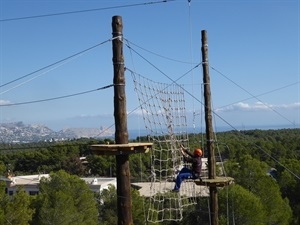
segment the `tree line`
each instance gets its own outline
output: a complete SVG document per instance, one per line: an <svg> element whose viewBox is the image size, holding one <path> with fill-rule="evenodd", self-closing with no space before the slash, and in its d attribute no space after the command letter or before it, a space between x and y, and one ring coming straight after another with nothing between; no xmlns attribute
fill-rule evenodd
<svg viewBox="0 0 300 225"><path fill-rule="evenodd" d="M2 183L1 189L0 224L116 224L116 205L117 197L113 186L98 195L91 193L78 177L87 176L115 176L116 172L115 156L94 156L88 147L92 144L103 144L114 140L79 139L55 143L37 143L8 145L4 143L0 145L0 173L4 175L8 168L16 175L21 175L43 173L51 173L52 180L41 180L40 192L39 196L28 196L20 190L11 200L5 193L5 188ZM300 206L300 197L298 193L300 189L300 129L283 129L281 130L262 130L230 131L216 133L215 152L223 160L226 175L234 178L235 184L219 190L219 212L220 224L282 224L299 224ZM131 176L133 181L149 182L151 162L148 154L130 155ZM199 204L184 210L184 220L179 222L167 222L163 224L192 224L196 221L202 224L209 224L207 204L207 199L199 198ZM140 197L137 191L132 190L132 201L135 215L134 224L145 224L145 211L147 211L147 199ZM199 139L203 139L203 134L190 134L190 148L198 147ZM78 213L83 208L87 210L88 217ZM135 140L147 141L147 137L139 137ZM79 159L86 156L87 164ZM79 214L75 217L70 216L74 214ZM15 222L18 218L23 221ZM205 146L201 146L204 150L205 157Z"/></svg>

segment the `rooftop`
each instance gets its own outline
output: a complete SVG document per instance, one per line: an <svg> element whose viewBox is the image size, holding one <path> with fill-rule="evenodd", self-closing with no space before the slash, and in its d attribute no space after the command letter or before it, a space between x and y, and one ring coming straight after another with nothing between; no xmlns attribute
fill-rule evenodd
<svg viewBox="0 0 300 225"><path fill-rule="evenodd" d="M23 185L37 185L40 183L40 179L43 177L48 178L51 176L48 174L37 174L39 175L34 175L16 176L12 176L7 178L5 177L0 177L0 181L6 181L10 186ZM83 180L87 183L91 185L97 185L101 186L101 185L109 183L114 183L112 182L116 181L116 178L110 178L89 177L85 178L80 178Z"/></svg>

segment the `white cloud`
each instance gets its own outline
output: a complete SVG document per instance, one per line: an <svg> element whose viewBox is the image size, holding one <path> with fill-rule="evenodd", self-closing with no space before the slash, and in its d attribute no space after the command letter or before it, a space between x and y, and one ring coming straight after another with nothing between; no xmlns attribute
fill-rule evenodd
<svg viewBox="0 0 300 225"><path fill-rule="evenodd" d="M296 103L286 104L279 105L275 105L259 102L252 104L240 102L238 103L216 109L215 111L218 112L224 112L243 111L258 111L275 110L282 109L289 110L300 109L300 102Z"/></svg>
<svg viewBox="0 0 300 225"><path fill-rule="evenodd" d="M12 103L8 100L4 100L0 99L0 105L5 105L10 104Z"/></svg>
<svg viewBox="0 0 300 225"><path fill-rule="evenodd" d="M294 103L287 105L282 105L281 108L290 109L300 109L300 102L296 103Z"/></svg>
<svg viewBox="0 0 300 225"><path fill-rule="evenodd" d="M112 112L111 114L104 113L102 114L79 114L68 118L66 118L71 120L76 119L96 119L105 117L105 118L109 117L113 117L113 116Z"/></svg>
<svg viewBox="0 0 300 225"><path fill-rule="evenodd" d="M142 109L138 108L131 112L128 111L127 114L130 115L135 115L140 116L147 115L151 115L151 112L146 110L147 109ZM160 114L165 114L165 111L163 110L155 110L155 113Z"/></svg>

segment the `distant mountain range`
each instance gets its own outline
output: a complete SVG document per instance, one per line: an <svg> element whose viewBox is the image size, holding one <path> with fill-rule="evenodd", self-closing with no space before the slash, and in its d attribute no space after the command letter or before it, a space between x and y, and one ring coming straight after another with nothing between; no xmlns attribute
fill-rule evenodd
<svg viewBox="0 0 300 225"><path fill-rule="evenodd" d="M75 139L82 138L100 138L107 137L111 138L114 134L114 131L102 127L98 129L94 128L69 128L56 132L44 125L28 125L21 122L16 122L12 123L4 123L0 124L0 143L24 143L44 141L65 140Z"/></svg>

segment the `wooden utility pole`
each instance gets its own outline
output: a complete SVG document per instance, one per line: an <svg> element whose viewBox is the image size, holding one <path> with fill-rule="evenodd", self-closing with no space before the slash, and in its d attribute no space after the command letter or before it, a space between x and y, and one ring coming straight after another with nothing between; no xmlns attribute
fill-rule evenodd
<svg viewBox="0 0 300 225"><path fill-rule="evenodd" d="M123 31L122 17L118 16L114 16L112 19L112 29L113 39L112 43L114 75L113 81L114 87L114 107L115 129L115 144L98 144L89 146L96 155L116 155L116 167L117 189L117 201L118 225L133 225L132 212L131 186L130 177L129 154L148 153L152 147L153 143L128 143L127 115L126 104L125 83L124 68L123 45L123 36L122 29Z"/></svg>
<svg viewBox="0 0 300 225"><path fill-rule="evenodd" d="M123 42L123 28L122 17L118 16L114 16L112 19L112 29L113 39L112 44L113 56L114 78L113 77L114 91L114 107L115 129L115 140L116 144L128 144L127 114L126 109L125 79L124 72ZM129 225L133 224L132 215L131 189L130 178L129 155L127 154L116 155L117 175L117 199L118 221L118 225Z"/></svg>
<svg viewBox="0 0 300 225"><path fill-rule="evenodd" d="M212 123L211 95L210 84L209 68L208 55L208 47L207 34L206 30L201 30L202 41L202 45L201 49L202 53L203 78L204 88L204 98L205 102L204 105L205 111L206 133L206 143L208 155L208 178L204 177L199 181L195 181L196 184L204 186L209 187L210 195L210 224L214 225L218 225L218 192L217 188L227 186L231 184L235 180L230 177L216 177L216 163L214 149L214 135Z"/></svg>
<svg viewBox="0 0 300 225"><path fill-rule="evenodd" d="M208 157L208 178L212 180L216 179L215 160L214 148L214 144L213 139L214 139L213 132L212 119L211 100L210 79L209 74L208 51L208 47L207 34L206 30L201 30L202 42L202 48L201 46L202 54L203 78L204 88L205 110L206 134L207 143ZM210 189L210 200L211 222L212 225L218 225L218 197L217 186L210 186L209 191Z"/></svg>
<svg viewBox="0 0 300 225"><path fill-rule="evenodd" d="M127 115L126 104L125 84L124 67L123 44L123 25L121 16L112 16L112 31L113 39L112 43L113 59L112 57L114 73L113 81L114 87L114 107L115 129L115 144L101 144L91 145L90 148L96 155L116 155L116 167L117 189L117 203L118 225L133 225L132 212L131 186L130 177L129 155L132 154L148 153L152 147L153 143L128 143Z"/></svg>

